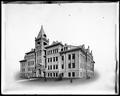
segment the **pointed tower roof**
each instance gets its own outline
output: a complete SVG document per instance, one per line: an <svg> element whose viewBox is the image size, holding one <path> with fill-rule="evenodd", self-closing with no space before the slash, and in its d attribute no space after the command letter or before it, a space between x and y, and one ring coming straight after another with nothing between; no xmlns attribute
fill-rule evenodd
<svg viewBox="0 0 120 96"><path fill-rule="evenodd" d="M38 38L40 38L44 36L42 35L46 35L43 28L43 25L41 25L41 28L39 33L37 37Z"/></svg>

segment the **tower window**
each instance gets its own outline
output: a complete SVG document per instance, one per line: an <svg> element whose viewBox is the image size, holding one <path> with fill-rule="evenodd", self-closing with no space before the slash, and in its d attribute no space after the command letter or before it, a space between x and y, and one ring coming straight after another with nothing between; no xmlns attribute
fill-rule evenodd
<svg viewBox="0 0 120 96"><path fill-rule="evenodd" d="M40 42L36 43L39 44L40 44Z"/></svg>
<svg viewBox="0 0 120 96"><path fill-rule="evenodd" d="M45 42L43 42L43 45L47 45L47 43Z"/></svg>
<svg viewBox="0 0 120 96"><path fill-rule="evenodd" d="M46 37L46 34L45 34L42 36Z"/></svg>

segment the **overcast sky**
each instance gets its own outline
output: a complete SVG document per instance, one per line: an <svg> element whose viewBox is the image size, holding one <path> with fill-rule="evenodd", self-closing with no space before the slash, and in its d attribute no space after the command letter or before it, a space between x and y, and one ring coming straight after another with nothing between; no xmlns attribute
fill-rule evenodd
<svg viewBox="0 0 120 96"><path fill-rule="evenodd" d="M53 41L59 41L63 43L64 44L65 43L73 45L80 45L85 44L85 48L87 48L89 44L91 50L93 51L93 55L95 63L95 70L97 70L100 75L99 80L91 86L95 85L97 87L92 89L97 89L99 85L99 88L104 89L106 86L106 90L109 90L109 87L112 88L114 87L114 78L115 58L114 54L115 50L114 48L115 42L114 38L115 30L115 24L117 20L117 8L116 3L72 3L65 4L34 4L30 5L22 4L6 4L4 9L5 15L5 28L4 40L5 46L5 70L9 70L10 71L5 71L6 73L6 78L14 78L14 74L20 70L19 65L20 67L19 61L23 59L24 58L24 54L29 51L33 48L35 47L35 38L38 34L42 24L46 34L50 41L50 45ZM6 83L7 82L11 82L7 79Z"/></svg>

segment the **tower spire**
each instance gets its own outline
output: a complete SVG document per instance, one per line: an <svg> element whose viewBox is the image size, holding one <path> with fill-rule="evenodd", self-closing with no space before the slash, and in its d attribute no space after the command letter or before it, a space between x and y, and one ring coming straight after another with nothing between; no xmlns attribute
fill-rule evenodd
<svg viewBox="0 0 120 96"><path fill-rule="evenodd" d="M37 37L38 38L44 37L42 36L45 35L44 28L43 30L43 25L41 25L41 28L39 33Z"/></svg>

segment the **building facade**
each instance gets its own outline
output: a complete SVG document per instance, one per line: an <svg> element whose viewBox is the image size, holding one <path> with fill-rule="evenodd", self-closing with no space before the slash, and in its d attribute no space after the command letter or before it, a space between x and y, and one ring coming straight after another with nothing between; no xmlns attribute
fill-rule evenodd
<svg viewBox="0 0 120 96"><path fill-rule="evenodd" d="M26 78L40 77L53 78L59 78L60 76L63 78L92 78L94 75L94 63L95 63L93 59L92 52L92 50L90 53L89 45L87 49L85 49L84 44L79 46L76 46L64 44L64 46L61 42L55 41L50 46L49 44L49 40L47 37L47 36L44 31L43 26L41 26L41 29L37 37L36 39L35 37L35 48L33 49L29 52L25 53L24 59L20 61L20 71L21 77Z"/></svg>

